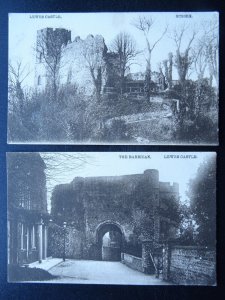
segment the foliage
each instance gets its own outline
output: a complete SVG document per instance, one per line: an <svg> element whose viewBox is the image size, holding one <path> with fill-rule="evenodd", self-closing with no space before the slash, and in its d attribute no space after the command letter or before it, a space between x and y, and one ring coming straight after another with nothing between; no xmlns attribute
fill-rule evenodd
<svg viewBox="0 0 225 300"><path fill-rule="evenodd" d="M36 281L49 280L57 278L58 276L53 275L46 271L42 269L36 268L29 268L12 265L9 265L8 268L8 277L9 281L13 282L24 281Z"/></svg>
<svg viewBox="0 0 225 300"><path fill-rule="evenodd" d="M142 244L140 239L134 229L134 233L130 234L129 236L129 240L125 242L124 248L124 252L131 255L142 258Z"/></svg>
<svg viewBox="0 0 225 300"><path fill-rule="evenodd" d="M117 141L120 142L125 142L129 140L130 140L129 137L127 130L127 125L126 127L125 121L121 120L115 120L115 119L111 122L110 126L104 127L104 129L102 131L102 140L109 142L113 142Z"/></svg>
<svg viewBox="0 0 225 300"><path fill-rule="evenodd" d="M180 224L181 220L181 208L180 203L176 197L172 196L171 196L166 199L162 199L162 201L164 205L164 209L161 210L161 215L171 219L173 221L177 223L178 224Z"/></svg>
<svg viewBox="0 0 225 300"><path fill-rule="evenodd" d="M161 142L170 141L175 138L177 141L188 142L215 142L217 138L218 119L216 106L217 98L214 89L210 87L207 81L198 82L186 81L185 88L180 85L175 86L171 91L179 99L180 107L180 112L174 115L172 114L170 118L165 118L165 111L163 111L158 103L149 103L146 101L139 101L130 99L123 96L118 96L118 100L111 101L106 97L102 97L100 102L95 96L87 96L79 92L76 85L66 84L62 86L58 90L58 101L53 101L51 93L46 90L42 92L35 91L24 96L20 99L12 93L10 99L10 108L8 116L8 141L28 142L37 141L60 142L81 142L97 141L101 142L126 141L131 141L136 137L147 139L150 142ZM125 120L121 119L112 119L117 117L142 113L148 113L145 122L126 124Z"/></svg>
<svg viewBox="0 0 225 300"><path fill-rule="evenodd" d="M132 136L139 137L143 138L143 139L148 141L148 143L166 143L166 142L170 143L173 138L175 127L176 126L174 122L173 118L166 118L162 115L165 113L159 110L156 118L156 113L152 114L145 122L130 124L129 125L128 129Z"/></svg>
<svg viewBox="0 0 225 300"><path fill-rule="evenodd" d="M153 32L156 27L154 19L141 16L131 23L144 36L146 48L141 50L146 57L146 67L144 87L141 94L134 95L121 93L126 81L126 76L138 53L136 43L129 33L120 32L113 40L111 46L112 52L108 51L102 36L88 36L80 50L83 62L81 66L88 71L91 83L95 89L92 96L80 91L85 88L71 83L71 78L76 76L75 72L70 69L67 84L61 84L62 68L67 64L65 46L70 38L69 36L65 37L63 30L54 30L48 29L38 36L36 48L37 62L43 64L47 72L46 90L42 91L26 91L23 85L30 72L27 65L23 66L21 62L9 63L9 102L8 125L8 140L15 142L64 142L68 143L79 142L96 142L135 141L149 143L163 143L171 141L193 143L209 143L217 141L218 118L217 113L218 91L211 85L218 82L218 25L216 19L206 22L205 28L199 29L199 32L192 30L185 24L173 29L170 36L174 41L176 53L169 53L168 58L159 64L161 75L165 77L167 89L156 93L157 98L165 98L171 100L177 99L180 108L174 107L167 116L159 104L151 102L152 90L152 55L168 31L168 25L158 33L158 38ZM177 67L178 79L178 84L173 87L173 66ZM190 72L194 66L198 80L194 81L189 79ZM126 115L140 114L134 122L127 122ZM163 65L165 76L161 73ZM145 111L149 114L141 116ZM209 78L204 78L206 73ZM145 102L143 99L146 92Z"/></svg>
<svg viewBox="0 0 225 300"><path fill-rule="evenodd" d="M198 227L197 230L196 240L200 245L215 246L216 240L216 162L214 154L213 156L203 162L198 169L196 177L189 182L189 189L188 194L190 201L190 205L191 211Z"/></svg>
<svg viewBox="0 0 225 300"><path fill-rule="evenodd" d="M182 125L180 123L177 127L177 129L175 133L177 139L184 142L196 143L199 142L207 143L214 142L217 140L217 124L213 123L213 121L209 116L200 114L196 120L183 120Z"/></svg>
<svg viewBox="0 0 225 300"><path fill-rule="evenodd" d="M53 101L52 96L48 91L40 92L35 91L23 107L22 111L15 110L9 112L8 133L8 139L10 140L23 142L30 141L44 141L53 142L58 141L68 142L76 140L78 141L89 137L89 133L90 123L85 121L85 113L87 113L87 107L88 103L85 99L83 95L77 92L76 86L67 85L61 87L58 91L58 101ZM14 103L18 100L14 98Z"/></svg>
<svg viewBox="0 0 225 300"><path fill-rule="evenodd" d="M180 206L180 218L179 237L177 240L178 243L182 245L194 245L195 243L195 235L196 225L193 219L193 216L191 211L190 206L185 203Z"/></svg>
<svg viewBox="0 0 225 300"><path fill-rule="evenodd" d="M74 224L73 225L77 230L79 230L83 227L84 210L84 206L82 196L81 198L77 197L75 197L76 193L70 184L62 184L56 186L53 191L51 200L52 206L52 208L51 213L53 218L56 223L62 225L65 220L70 224Z"/></svg>
<svg viewBox="0 0 225 300"><path fill-rule="evenodd" d="M62 223L61 226L53 223L51 223L48 229L48 233L49 237L48 242L48 255L52 256L53 257L63 257L64 251L64 236L66 233L66 229L63 228Z"/></svg>
<svg viewBox="0 0 225 300"><path fill-rule="evenodd" d="M187 81L182 85L178 85L174 87L174 90L180 100L179 101L180 110L176 117L176 126L174 131L174 135L177 140L191 142L201 142L206 143L215 142L217 138L218 118L217 113L212 116L213 111L217 112L217 108L216 105L217 101L217 97L213 88L209 85L207 81L195 82L191 81Z"/></svg>

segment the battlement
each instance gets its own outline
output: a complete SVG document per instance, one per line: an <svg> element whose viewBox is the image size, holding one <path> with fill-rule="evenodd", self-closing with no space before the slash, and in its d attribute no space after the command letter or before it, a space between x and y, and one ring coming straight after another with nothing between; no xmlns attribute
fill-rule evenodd
<svg viewBox="0 0 225 300"><path fill-rule="evenodd" d="M101 186L105 184L120 184L124 185L124 188L128 189L132 187L133 188L139 184L143 184L150 189L155 189L159 190L160 185L159 178L159 171L155 169L147 169L141 174L134 174L111 176L105 176L83 177L76 177L72 180L71 185L75 188L81 185L81 184L85 184L86 186L90 185Z"/></svg>
<svg viewBox="0 0 225 300"><path fill-rule="evenodd" d="M119 181L119 180L135 178L141 179L144 177L151 177L153 180L153 178L157 181L159 177L159 171L155 169L147 169L141 174L128 174L124 175L108 176L97 176L91 177L93 176L83 177L75 177L72 182L79 182L87 180L87 181L91 181L96 180L96 181L100 180L105 181Z"/></svg>
<svg viewBox="0 0 225 300"><path fill-rule="evenodd" d="M71 42L71 31L63 28L52 28L46 27L48 28L41 29L37 31L37 55L36 57L38 62L42 63L41 57L43 51L46 51L47 55L51 56L51 52L54 48L55 47L59 47L65 46L69 43Z"/></svg>
<svg viewBox="0 0 225 300"><path fill-rule="evenodd" d="M39 36L46 36L50 37L50 36L54 38L61 37L62 41L64 38L64 43L66 44L70 41L71 43L71 31L63 28L52 28L46 27L48 28L44 28L37 31L37 39L41 37Z"/></svg>

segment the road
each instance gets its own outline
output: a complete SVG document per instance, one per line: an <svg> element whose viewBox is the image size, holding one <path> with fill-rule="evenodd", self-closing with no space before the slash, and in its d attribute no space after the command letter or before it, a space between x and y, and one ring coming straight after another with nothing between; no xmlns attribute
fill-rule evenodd
<svg viewBox="0 0 225 300"><path fill-rule="evenodd" d="M47 281L54 283L68 283L91 284L112 284L135 285L168 285L169 283L165 282L160 279L156 279L154 275L147 275L137 271L133 270L119 262L98 261L82 260L67 260L61 263L54 267L49 270L51 274L59 276L59 278L53 280Z"/></svg>

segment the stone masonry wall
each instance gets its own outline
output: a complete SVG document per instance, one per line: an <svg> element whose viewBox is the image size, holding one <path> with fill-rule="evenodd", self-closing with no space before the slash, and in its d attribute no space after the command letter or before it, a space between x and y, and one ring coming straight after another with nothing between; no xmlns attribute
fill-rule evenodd
<svg viewBox="0 0 225 300"><path fill-rule="evenodd" d="M86 94L93 94L94 88L93 79L91 75L90 68L92 68L95 76L97 79L97 71L100 67L102 70L102 75L104 74L103 70L105 67L105 59L104 61L105 52L107 51L104 39L101 35L94 36L90 34L84 40L77 36L74 41L70 43L63 49L63 53L60 72L61 83L72 83L78 85L78 90L83 92ZM105 76L102 76L102 85L106 84L105 83Z"/></svg>
<svg viewBox="0 0 225 300"><path fill-rule="evenodd" d="M174 283L179 284L186 285L190 284L199 285L216 285L216 256L215 251L204 247L186 246L168 246L164 248L163 271L163 278Z"/></svg>
<svg viewBox="0 0 225 300"><path fill-rule="evenodd" d="M144 271L142 264L142 258L136 257L125 253L121 253L121 262L128 266L129 267L133 269L137 270L141 272L145 272Z"/></svg>

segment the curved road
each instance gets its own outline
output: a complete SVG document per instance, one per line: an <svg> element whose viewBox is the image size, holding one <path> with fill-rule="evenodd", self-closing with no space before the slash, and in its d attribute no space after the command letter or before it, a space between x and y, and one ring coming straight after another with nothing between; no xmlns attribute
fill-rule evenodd
<svg viewBox="0 0 225 300"><path fill-rule="evenodd" d="M54 267L49 270L51 274L59 276L59 278L52 280L47 282L62 283L68 283L91 284L113 284L136 285L168 285L169 283L165 282L160 279L156 279L154 275L147 275L137 271L131 269L125 265L120 262L101 261L81 260L67 260L61 263Z"/></svg>

